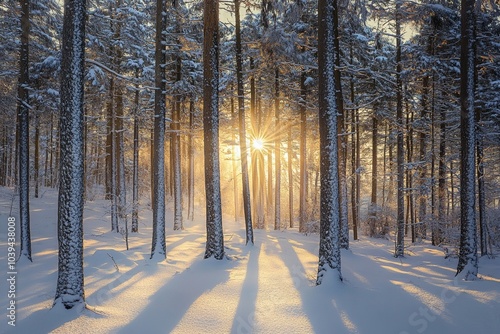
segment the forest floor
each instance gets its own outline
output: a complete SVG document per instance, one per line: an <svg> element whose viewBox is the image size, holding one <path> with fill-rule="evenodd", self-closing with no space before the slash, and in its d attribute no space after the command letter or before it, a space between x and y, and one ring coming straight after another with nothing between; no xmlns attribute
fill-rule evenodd
<svg viewBox="0 0 500 334"><path fill-rule="evenodd" d="M315 286L319 238L317 234L303 235L293 228L283 231L255 230L255 245L244 246L244 223L225 218L224 226L227 261L203 260L205 241L205 223L202 214L196 216L194 222L186 221L184 231L172 231L171 220L167 218L167 260L159 262L149 260L151 239L151 211L144 207L140 213L139 233L130 235L130 249L126 251L123 236L110 231L109 201L86 202L84 217L84 254L86 309L78 311L51 309L57 281L57 192L43 188L40 199L31 199L31 228L33 263L23 261L17 262L16 301L16 327L8 326L7 308L9 304L7 278L7 223L12 201L12 189L0 188L0 264L3 271L0 292L0 333L236 333L378 333L382 334L433 333L500 333L500 259L480 258L479 270L481 279L467 282L454 279L458 259L445 258L442 250L425 242L407 247L405 259L397 259L392 256L394 245L391 240L363 238L351 242L351 249L342 253L343 283ZM12 215L18 218L16 198Z"/></svg>

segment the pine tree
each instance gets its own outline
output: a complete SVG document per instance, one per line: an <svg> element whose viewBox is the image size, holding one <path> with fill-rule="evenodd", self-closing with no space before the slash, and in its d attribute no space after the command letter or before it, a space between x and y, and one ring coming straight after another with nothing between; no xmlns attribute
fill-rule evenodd
<svg viewBox="0 0 500 334"><path fill-rule="evenodd" d="M153 160L153 164L152 168L153 174L152 180L153 196L153 226L151 258L155 257L155 251L161 259L166 257L165 227L165 159L164 155L165 129L165 115L166 111L165 92L166 81L165 72L165 64L166 60L165 53L164 36L163 36L166 26L165 10L166 7L165 0L157 0L156 17L156 42L155 57L155 101L154 109L155 115L154 119Z"/></svg>
<svg viewBox="0 0 500 334"><path fill-rule="evenodd" d="M246 236L246 245L249 242L254 243L253 229L251 209L251 201L249 185L248 154L246 132L245 107L244 102L243 68L242 63L242 53L240 19L240 15L239 10L240 0L235 0L235 27L236 49L236 60L238 107L239 131L241 163L242 173L243 208L244 209Z"/></svg>
<svg viewBox="0 0 500 334"><path fill-rule="evenodd" d="M219 61L219 4L218 0L206 0L204 6L204 40L203 47L204 73L203 88L204 104L203 108L204 142L205 176L206 206L206 217L207 239L206 245L205 258L213 257L218 260L224 259L224 248L222 222L220 183L219 150Z"/></svg>
<svg viewBox="0 0 500 334"><path fill-rule="evenodd" d="M318 51L319 85L319 115L320 149L321 201L319 263L316 285L320 285L326 272L330 270L334 270L334 277L342 282L341 265L340 240L339 193L338 171L337 118L336 88L337 82L334 74L336 49L334 32L336 28L334 18L336 6L336 0L318 0Z"/></svg>
<svg viewBox="0 0 500 334"><path fill-rule="evenodd" d="M476 143L475 132L475 105L474 101L475 89L475 54L476 50L475 31L475 0L461 0L461 55L460 59L461 77L460 97L461 107L461 147L462 151L460 173L460 212L461 226L459 256L459 260L457 268L457 274L463 276L465 280L472 280L476 278L478 273L476 222L475 199L476 195L475 162L475 148Z"/></svg>
<svg viewBox="0 0 500 334"><path fill-rule="evenodd" d="M32 262L31 255L30 215L29 208L29 171L30 167L29 160L29 112L30 108L29 101L29 45L30 23L30 0L23 0L21 3L21 32L20 65L18 88L18 127L19 131L18 135L19 165L19 192L20 198L19 202L20 208L21 234L20 241L21 241L20 250L21 256L25 257Z"/></svg>
<svg viewBox="0 0 500 334"><path fill-rule="evenodd" d="M83 150L84 110L84 70L85 48L85 26L86 4L85 0L66 0L64 7L63 42L62 48L61 81L60 136L60 179L58 205L58 229L59 253L58 278L54 305L62 304L66 309L83 306L85 302L84 289L83 260L83 246L84 162Z"/></svg>

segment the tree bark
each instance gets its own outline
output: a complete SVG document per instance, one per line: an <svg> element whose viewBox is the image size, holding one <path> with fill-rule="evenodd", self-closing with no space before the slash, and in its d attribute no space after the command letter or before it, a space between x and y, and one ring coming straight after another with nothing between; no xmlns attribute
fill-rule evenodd
<svg viewBox="0 0 500 334"><path fill-rule="evenodd" d="M396 3L396 60L397 65L396 72L396 115L397 137L397 148L396 152L397 160L397 231L394 257L404 257L404 229L405 225L404 216L404 139L403 129L404 125L403 120L403 110L402 101L403 103L401 74L402 70L401 45L401 33L400 20L401 10L400 8L401 4L398 0Z"/></svg>
<svg viewBox="0 0 500 334"><path fill-rule="evenodd" d="M132 214L131 233L138 233L138 223L139 201L139 177L138 173L139 165L139 92L139 84L135 85L134 104L134 112L133 135L133 175ZM138 78L138 72L140 71L136 68L136 81Z"/></svg>
<svg viewBox="0 0 500 334"><path fill-rule="evenodd" d="M304 69L301 74L300 81L300 151L300 186L299 193L300 191L299 202L299 232L305 233L307 229L307 168L306 149L307 141L306 137L307 133L307 114L306 107L307 89L305 84L306 78L306 73Z"/></svg>
<svg viewBox="0 0 500 334"><path fill-rule="evenodd" d="M240 0L235 0L235 7L236 59L238 106L239 134L239 139L242 176L242 187L243 205L245 221L246 237L246 245L249 242L254 243L252 216L251 202L249 182L248 159L248 152L246 134L246 124L244 100L243 72L242 65L242 51L241 38L240 15L239 9L240 7Z"/></svg>
<svg viewBox="0 0 500 334"><path fill-rule="evenodd" d="M275 117L275 131L276 135L275 140L275 203L275 214L274 229L278 231L281 227L281 161L281 152L280 113L279 106L280 102L279 100L280 96L279 77L279 70L276 66L275 73L275 97L274 101Z"/></svg>
<svg viewBox="0 0 500 334"><path fill-rule="evenodd" d="M21 229L20 242L20 256L32 261L31 254L31 243L29 201L29 119L29 45L30 23L30 0L21 0L21 38L20 53L18 91L18 128L19 180L19 193L20 225Z"/></svg>
<svg viewBox="0 0 500 334"><path fill-rule="evenodd" d="M151 257L152 259L157 251L159 259L166 258L165 225L165 125L165 118L166 108L165 93L166 85L165 68L166 58L163 32L166 30L166 19L165 15L166 7L165 0L156 0L156 28L155 51L155 102L154 132L153 165L152 169L153 173L153 200L152 204L153 210L153 227Z"/></svg>
<svg viewBox="0 0 500 334"><path fill-rule="evenodd" d="M84 289L83 258L83 184L84 158L83 154L84 88L85 28L86 3L82 0L66 0L64 8L63 38L62 53L61 76L60 135L60 179L58 203L58 238L59 242L58 269L58 278L54 305L62 304L67 310L75 307L84 307L85 302Z"/></svg>
<svg viewBox="0 0 500 334"><path fill-rule="evenodd" d="M219 96L218 92L219 86L219 0L206 0L204 3L204 34L203 53L204 67L203 90L204 103L203 110L204 138L205 180L206 202L206 218L207 238L205 254L205 258L213 257L218 260L224 259L224 247L222 219L220 183L219 150Z"/></svg>
<svg viewBox="0 0 500 334"><path fill-rule="evenodd" d="M334 17L336 8L336 0L319 0L318 5L318 56L319 78L319 114L321 191L320 230L320 238L318 272L316 283L318 286L322 283L325 273L332 269L334 280L342 281L341 266L340 237L338 154L338 142L336 88L339 83L334 76L336 48L334 31L336 30Z"/></svg>

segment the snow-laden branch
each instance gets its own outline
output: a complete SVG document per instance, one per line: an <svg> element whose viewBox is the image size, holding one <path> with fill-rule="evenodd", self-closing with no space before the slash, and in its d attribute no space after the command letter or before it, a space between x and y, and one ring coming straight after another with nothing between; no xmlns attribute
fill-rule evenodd
<svg viewBox="0 0 500 334"><path fill-rule="evenodd" d="M93 65L97 66L106 71L110 73L116 77L129 82L139 85L141 83L136 78L125 76L121 74L120 74L103 64L94 60L86 58L85 61L86 62ZM158 88L156 87L140 85L141 89L148 89L155 90ZM132 89L136 89L135 87L131 87Z"/></svg>

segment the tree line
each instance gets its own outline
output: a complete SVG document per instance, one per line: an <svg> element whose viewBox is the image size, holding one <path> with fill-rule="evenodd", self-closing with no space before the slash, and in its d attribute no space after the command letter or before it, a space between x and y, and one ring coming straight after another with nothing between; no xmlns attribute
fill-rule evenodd
<svg viewBox="0 0 500 334"><path fill-rule="evenodd" d="M102 197L110 201L110 230L126 235L139 231L138 204L150 205L153 212L152 257L165 258L166 198L174 203L173 229L183 229L183 221L194 217L195 202L206 204L207 242L206 257L224 258L222 211L244 217L247 243L254 244L253 228L298 228L301 233L320 232L318 284L329 267L336 270L341 281L340 248L349 248L349 230L355 241L361 232L371 237L394 237L396 257L404 256L406 235L414 242L429 238L433 245L455 250L459 259L457 274L465 269L465 278L477 276L477 247L482 255L491 255L500 237L500 157L498 153L500 141L500 28L498 4L488 0L369 1L261 1L203 2L122 0L66 1L63 9L53 0L4 1L0 6L2 19L1 49L5 57L0 66L0 96L4 123L0 131L0 185L19 188L22 255L31 260L29 209L30 191L38 198L43 187L59 187L59 232L68 243L61 243L57 297L69 308L83 300L83 272L77 282L68 277L83 264L81 219L84 201ZM234 20L219 21L219 11L230 12Z"/></svg>

